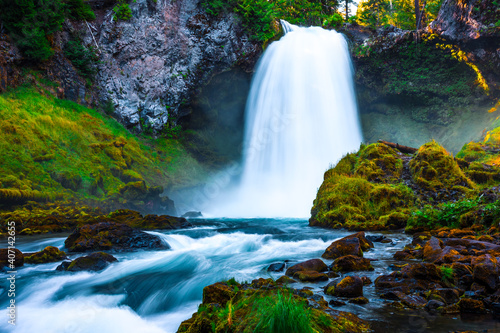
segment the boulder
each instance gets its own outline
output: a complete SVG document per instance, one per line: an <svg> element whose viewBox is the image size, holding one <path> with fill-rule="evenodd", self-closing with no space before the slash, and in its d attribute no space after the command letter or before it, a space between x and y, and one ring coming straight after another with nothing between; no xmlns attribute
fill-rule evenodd
<svg viewBox="0 0 500 333"><path fill-rule="evenodd" d="M9 254L9 249L7 248L3 248L1 249L0 250L0 269L6 267L8 271L9 270L14 270L18 267L20 267L24 265L24 256L22 252L20 250L16 249L11 249ZM13 262L9 261L12 256L12 252L13 254ZM10 256L8 255L11 254Z"/></svg>
<svg viewBox="0 0 500 333"><path fill-rule="evenodd" d="M486 309L483 302L482 301L468 298L464 298L459 301L458 305L461 313L468 313L481 314L486 313Z"/></svg>
<svg viewBox="0 0 500 333"><path fill-rule="evenodd" d="M456 289L452 288L438 288L433 290L432 289L430 297L433 298L438 298L442 301L449 305L458 302L460 297L460 293L461 292ZM438 297L433 297L436 296Z"/></svg>
<svg viewBox="0 0 500 333"><path fill-rule="evenodd" d="M41 251L37 252L25 257L25 263L34 264L39 264L60 261L67 258L65 251L61 251L56 247L52 246L48 246Z"/></svg>
<svg viewBox="0 0 500 333"><path fill-rule="evenodd" d="M219 282L214 284L207 286L203 289L203 304L209 304L213 303L218 304L223 308L227 302L236 294L231 287L225 283Z"/></svg>
<svg viewBox="0 0 500 333"><path fill-rule="evenodd" d="M296 272L303 271L309 271L324 272L328 270L328 268L326 264L320 259L310 259L312 260L305 261L292 266L287 269L285 274L289 276L293 276Z"/></svg>
<svg viewBox="0 0 500 333"><path fill-rule="evenodd" d="M339 297L343 297L354 298L363 296L363 283L362 279L357 276L347 276L337 283L333 285L333 283L326 286L325 291L326 294L335 296Z"/></svg>
<svg viewBox="0 0 500 333"><path fill-rule="evenodd" d="M284 270L286 266L285 263L274 263L269 266L268 265L267 271L270 272L280 272Z"/></svg>
<svg viewBox="0 0 500 333"><path fill-rule="evenodd" d="M361 305L369 303L369 300L365 297L362 296L360 297L353 298L349 300L349 303L357 304Z"/></svg>
<svg viewBox="0 0 500 333"><path fill-rule="evenodd" d="M491 291L495 290L499 285L499 271L497 266L497 262L496 258L486 254L473 259L471 263L473 267L473 277L474 281L487 287Z"/></svg>
<svg viewBox="0 0 500 333"><path fill-rule="evenodd" d="M427 301L421 296L414 294L412 294L408 295L402 292L396 291L392 292L393 296L394 295L392 299L394 299L398 300L404 305L407 307L414 309L419 309L424 307L427 303Z"/></svg>
<svg viewBox="0 0 500 333"><path fill-rule="evenodd" d="M276 283L279 284L287 284L296 283L297 281L285 275L282 276L276 280Z"/></svg>
<svg viewBox="0 0 500 333"><path fill-rule="evenodd" d="M439 259L441 258L443 243L443 242L435 237L431 237L431 239L426 242L424 246L423 252L423 256L424 260L430 262L434 262Z"/></svg>
<svg viewBox="0 0 500 333"><path fill-rule="evenodd" d="M441 274L437 266L433 264L427 263L418 263L414 264L409 264L402 268L401 272L403 277L409 278L413 278L421 280L434 281L441 281Z"/></svg>
<svg viewBox="0 0 500 333"><path fill-rule="evenodd" d="M118 261L115 257L109 254L102 252L96 252L86 256L80 257L70 262L65 261L55 269L58 270L75 272L82 271L99 271L104 269L112 263Z"/></svg>
<svg viewBox="0 0 500 333"><path fill-rule="evenodd" d="M293 277L298 279L303 282L312 282L327 281L328 279L328 275L324 273L320 273L315 271L297 271L293 276Z"/></svg>
<svg viewBox="0 0 500 333"><path fill-rule="evenodd" d="M332 270L338 272L364 271L373 271L374 269L371 264L371 261L365 258L361 258L356 256L351 255L347 255L339 258L335 260L335 261L331 267Z"/></svg>
<svg viewBox="0 0 500 333"><path fill-rule="evenodd" d="M85 225L76 229L65 241L65 247L71 252L78 252L106 250L122 251L136 249L169 249L168 244L162 242L161 238L130 227L126 225L112 222L102 222L91 225Z"/></svg>
<svg viewBox="0 0 500 333"><path fill-rule="evenodd" d="M369 240L366 237L364 232L362 231L361 231L354 234L345 237L342 239L349 239L356 238L359 240L360 244L362 250L365 251L369 250L369 249L374 247L373 243Z"/></svg>
<svg viewBox="0 0 500 333"><path fill-rule="evenodd" d="M325 251L322 255L323 258L328 259L336 259L343 256L348 255L353 255L361 257L363 256L363 252L358 238L350 238L348 239L344 238L333 242Z"/></svg>

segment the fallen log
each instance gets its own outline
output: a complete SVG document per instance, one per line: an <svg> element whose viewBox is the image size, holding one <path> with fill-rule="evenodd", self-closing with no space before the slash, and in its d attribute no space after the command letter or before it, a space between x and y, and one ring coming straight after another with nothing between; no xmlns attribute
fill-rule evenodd
<svg viewBox="0 0 500 333"><path fill-rule="evenodd" d="M382 140L378 140L379 143L382 143L390 147L398 150L403 153L410 154L414 154L419 149L401 145L397 144L399 143L394 143Z"/></svg>

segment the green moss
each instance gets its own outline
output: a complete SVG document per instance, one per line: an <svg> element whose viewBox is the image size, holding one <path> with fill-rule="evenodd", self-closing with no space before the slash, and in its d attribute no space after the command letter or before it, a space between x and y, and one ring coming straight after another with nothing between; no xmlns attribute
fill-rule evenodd
<svg viewBox="0 0 500 333"><path fill-rule="evenodd" d="M35 253L31 255L24 258L25 263L35 264L39 264L59 261L65 258L67 254L63 251L61 251L56 247L52 246L47 246L44 250Z"/></svg>
<svg viewBox="0 0 500 333"><path fill-rule="evenodd" d="M475 188L475 184L471 180L467 178L454 159L444 148L434 141L420 147L415 156L410 163L410 168L412 173L413 181L423 189L432 191L445 190L455 190L463 192Z"/></svg>
<svg viewBox="0 0 500 333"><path fill-rule="evenodd" d="M115 120L72 102L41 95L34 88L21 87L0 95L0 130L2 137L0 144L0 154L3 158L0 162L0 202L7 205L23 203L29 201L52 201L62 197L72 200L84 200L103 201L117 199L107 194L117 193L128 183L143 181L148 189L157 186L172 187L189 186L200 182L207 173L199 163L187 153L177 140L169 139L142 139L134 136Z"/></svg>
<svg viewBox="0 0 500 333"><path fill-rule="evenodd" d="M400 178L402 172L403 166L400 153L386 145L379 143L375 143L360 149L354 172L358 175L363 177L370 181L382 181L386 182L392 180Z"/></svg>
<svg viewBox="0 0 500 333"><path fill-rule="evenodd" d="M310 220L310 225L328 227L346 227L350 229L386 229L393 225L393 219L389 219L388 215L404 219L404 216L409 216L409 210L413 205L414 197L412 191L404 185L382 184L374 184L359 176L351 176L334 174L325 180L320 188L312 210L312 216Z"/></svg>

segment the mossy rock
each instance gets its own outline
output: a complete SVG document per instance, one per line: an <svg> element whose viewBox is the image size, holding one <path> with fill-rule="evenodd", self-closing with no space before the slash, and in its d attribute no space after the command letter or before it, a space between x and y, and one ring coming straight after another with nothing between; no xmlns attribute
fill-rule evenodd
<svg viewBox="0 0 500 333"><path fill-rule="evenodd" d="M403 168L403 162L401 158L402 154L394 149L382 143L374 143L360 149L357 155L358 157L354 172L357 175L361 176L370 181L375 181L384 182L393 181L400 178Z"/></svg>
<svg viewBox="0 0 500 333"><path fill-rule="evenodd" d="M25 257L25 263L32 264L38 264L61 261L66 258L66 253L53 246L48 246L41 251L37 252Z"/></svg>
<svg viewBox="0 0 500 333"><path fill-rule="evenodd" d="M467 178L454 159L452 155L448 152L436 142L433 141L420 147L416 154L410 162L410 166L413 180L417 185L426 190L433 191L457 189L459 191L465 191L465 189L471 189L475 188L475 184L471 180Z"/></svg>
<svg viewBox="0 0 500 333"><path fill-rule="evenodd" d="M375 184L360 176L352 176L334 173L330 172L318 191L311 213L310 225L331 228L347 228L351 230L383 230L391 227L402 228L398 223L394 223L397 214L399 220L404 220L410 213L409 208L413 207L415 198L411 189L401 184ZM381 217L390 214L395 218L391 219L387 218L381 219Z"/></svg>
<svg viewBox="0 0 500 333"><path fill-rule="evenodd" d="M73 272L84 271L100 271L104 269L112 263L118 261L115 257L111 255L104 252L96 252L86 256L78 258L69 263L64 263L57 267L57 270L64 270Z"/></svg>

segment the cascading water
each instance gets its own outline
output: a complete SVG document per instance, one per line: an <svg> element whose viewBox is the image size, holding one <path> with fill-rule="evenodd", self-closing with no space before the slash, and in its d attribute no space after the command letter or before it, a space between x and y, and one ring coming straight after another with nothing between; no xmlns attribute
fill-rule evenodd
<svg viewBox="0 0 500 333"><path fill-rule="evenodd" d="M282 21L285 36L270 45L261 59L254 77L247 103L244 161L241 183L236 192L223 199L224 204L219 206L214 215L246 217L307 217L318 187L321 183L324 171L346 153L358 149L362 139L352 78L353 70L346 41L340 33L316 27L302 28Z"/></svg>

